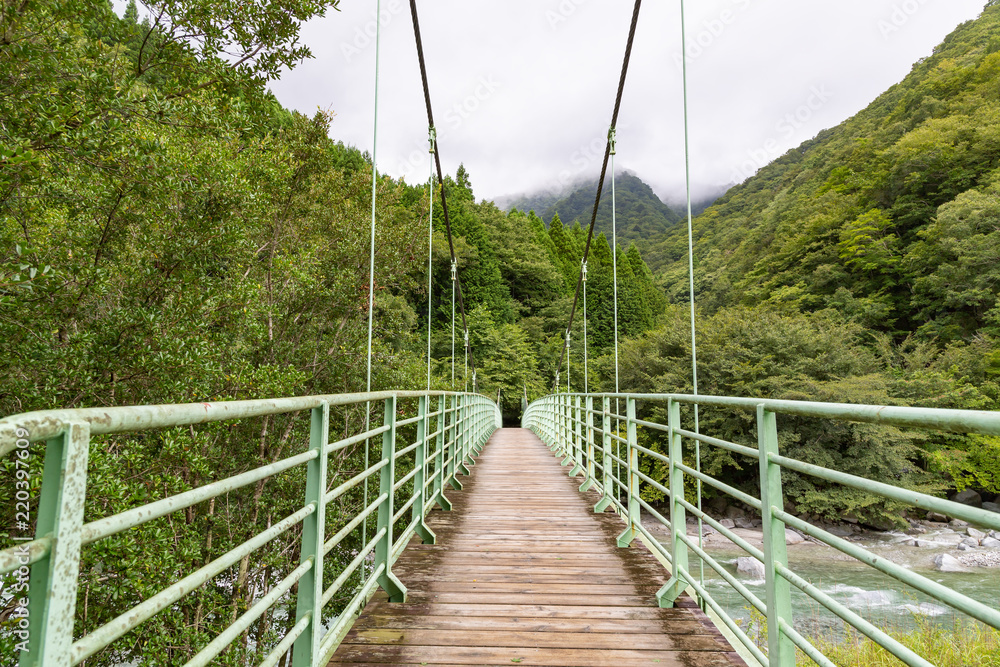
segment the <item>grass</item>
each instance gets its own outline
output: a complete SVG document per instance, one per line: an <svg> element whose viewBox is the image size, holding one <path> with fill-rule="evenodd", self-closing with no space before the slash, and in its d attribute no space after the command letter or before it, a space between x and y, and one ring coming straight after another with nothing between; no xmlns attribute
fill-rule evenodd
<svg viewBox="0 0 1000 667"><path fill-rule="evenodd" d="M880 629L894 639L938 667L1000 667L1000 630L975 622L955 622L951 625L939 624L915 614L913 628L899 628L883 625ZM811 639L814 646L835 664L845 667L897 667L905 663L852 627L848 626L841 632L832 631ZM748 608L751 618L738 622L751 639L766 653L767 649L767 621L755 608ZM796 664L808 667L816 667L816 663L798 650Z"/></svg>

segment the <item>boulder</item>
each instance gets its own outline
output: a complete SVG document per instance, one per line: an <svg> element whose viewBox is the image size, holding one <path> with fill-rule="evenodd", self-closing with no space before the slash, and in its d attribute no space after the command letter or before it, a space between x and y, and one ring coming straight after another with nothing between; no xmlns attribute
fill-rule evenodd
<svg viewBox="0 0 1000 667"><path fill-rule="evenodd" d="M764 565L755 558L748 556L737 558L737 572L745 574L752 579L763 579L766 577Z"/></svg>
<svg viewBox="0 0 1000 667"><path fill-rule="evenodd" d="M982 505L982 509L997 513L1000 513L1000 503L994 502L983 502Z"/></svg>
<svg viewBox="0 0 1000 667"><path fill-rule="evenodd" d="M971 489L966 489L951 496L950 500L961 504L976 507L982 507L983 501L979 493Z"/></svg>
<svg viewBox="0 0 1000 667"><path fill-rule="evenodd" d="M746 517L746 513L738 507L734 506L728 506L725 511L725 518L733 519Z"/></svg>
<svg viewBox="0 0 1000 667"><path fill-rule="evenodd" d="M1000 548L1000 540L992 537L987 537L980 541L980 545L983 547L994 548Z"/></svg>
<svg viewBox="0 0 1000 667"><path fill-rule="evenodd" d="M732 519L724 518L719 522L721 526L726 528L731 529L735 528L735 523Z"/></svg>
<svg viewBox="0 0 1000 667"><path fill-rule="evenodd" d="M967 522L957 519L952 519L949 523L949 527L955 530L960 530L968 526Z"/></svg>
<svg viewBox="0 0 1000 667"><path fill-rule="evenodd" d="M974 548L980 546L980 543L978 539L971 537L967 537L961 541L958 546L960 548L964 546L967 548Z"/></svg>
<svg viewBox="0 0 1000 667"><path fill-rule="evenodd" d="M799 544L805 542L805 538L797 532L791 529L787 528L785 530L785 537L786 545L790 545Z"/></svg>
<svg viewBox="0 0 1000 667"><path fill-rule="evenodd" d="M738 517L734 519L736 528L747 529L753 529L754 527L753 521L743 517Z"/></svg>
<svg viewBox="0 0 1000 667"><path fill-rule="evenodd" d="M950 520L948 517L942 514L935 512L928 512L925 518L929 521L937 523L946 523Z"/></svg>
<svg viewBox="0 0 1000 667"><path fill-rule="evenodd" d="M967 551L972 549L975 548L964 543L960 543L956 548L960 551Z"/></svg>
<svg viewBox="0 0 1000 667"><path fill-rule="evenodd" d="M981 540L987 536L987 534L971 526L966 527L966 533L969 537L974 539L978 541Z"/></svg>
<svg viewBox="0 0 1000 667"><path fill-rule="evenodd" d="M933 562L936 570L943 572L966 572L968 571L959 560L947 554L940 554L934 558Z"/></svg>

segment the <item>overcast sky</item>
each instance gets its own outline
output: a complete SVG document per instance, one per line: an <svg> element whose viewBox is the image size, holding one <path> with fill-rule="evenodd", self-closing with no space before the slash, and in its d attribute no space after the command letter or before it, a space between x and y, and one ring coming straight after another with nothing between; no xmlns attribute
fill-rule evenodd
<svg viewBox="0 0 1000 667"><path fill-rule="evenodd" d="M692 186L695 196L747 178L762 165L859 111L906 74L959 24L978 16L986 0L688 0L686 7ZM418 5L431 94L444 169L451 174L464 161L478 199L551 189L599 173L633 5L625 0L421 0ZM663 198L679 201L684 189L680 15L678 1L646 0L642 7L619 120L617 168L634 171ZM315 56L271 85L280 102L310 115L319 107L336 113L330 136L365 150L372 150L376 0L342 0L340 11L306 25L302 37ZM380 170L413 183L428 178L427 127L408 0L381 0L382 14L377 163Z"/></svg>

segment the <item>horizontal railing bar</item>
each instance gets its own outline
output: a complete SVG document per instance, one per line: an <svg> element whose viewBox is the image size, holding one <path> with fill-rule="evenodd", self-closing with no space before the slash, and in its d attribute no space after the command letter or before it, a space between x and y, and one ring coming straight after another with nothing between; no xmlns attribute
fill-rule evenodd
<svg viewBox="0 0 1000 667"><path fill-rule="evenodd" d="M394 453L394 459L398 460L400 458L404 456L423 444L422 440L411 444L399 450Z"/></svg>
<svg viewBox="0 0 1000 667"><path fill-rule="evenodd" d="M325 607L341 587L365 559L370 552L374 549L378 541L387 533L387 527L382 527L363 548L362 548L351 562L331 585L324 591L321 606Z"/></svg>
<svg viewBox="0 0 1000 667"><path fill-rule="evenodd" d="M827 658L787 622L784 618L779 616L778 620L780 629L787 635L796 646L821 667L839 667Z"/></svg>
<svg viewBox="0 0 1000 667"><path fill-rule="evenodd" d="M658 482L639 470L633 472L635 472L640 478L648 483L661 492L668 495L671 493L668 488L659 482Z"/></svg>
<svg viewBox="0 0 1000 667"><path fill-rule="evenodd" d="M753 546L748 542L733 532L692 504L682 498L678 498L677 501L682 504L685 508L707 523L747 553L762 562L766 561L763 551Z"/></svg>
<svg viewBox="0 0 1000 667"><path fill-rule="evenodd" d="M588 395L594 398L607 398L634 399L638 401L664 401L671 399L683 404L734 408L755 411L759 405L769 412L788 415L870 423L879 423L912 428L926 428L963 433L976 433L1000 435L1000 415L996 412L982 411L834 403L700 395L670 394L624 394L602 393Z"/></svg>
<svg viewBox="0 0 1000 667"><path fill-rule="evenodd" d="M324 543L323 551L324 555L330 552L336 546L376 509L382 502L388 498L388 494L384 493L380 495L361 512L337 532L337 533Z"/></svg>
<svg viewBox="0 0 1000 667"><path fill-rule="evenodd" d="M668 528L670 527L670 523L668 519L662 516L659 511L654 508L646 501L639 497L637 499L641 506L645 507L647 511L663 525Z"/></svg>
<svg viewBox="0 0 1000 667"><path fill-rule="evenodd" d="M761 665L769 665L767 657L761 650L729 616L726 612L704 587L700 585L690 573L682 567L678 567L679 572L696 592L700 598L706 602L723 622L734 634Z"/></svg>
<svg viewBox="0 0 1000 667"><path fill-rule="evenodd" d="M1000 514L935 497L916 491L898 487L857 476L832 470L779 455L772 454L768 456L769 461L788 469L829 481L845 485L915 506L996 530L1000 530Z"/></svg>
<svg viewBox="0 0 1000 667"><path fill-rule="evenodd" d="M25 542L17 546L7 548L0 552L0 575L6 574L24 566L31 565L41 560L50 553L54 539L50 533L46 536Z"/></svg>
<svg viewBox="0 0 1000 667"><path fill-rule="evenodd" d="M164 499L86 524L82 529L81 542L84 546L176 511L219 496L279 473L316 458L319 453L315 450L309 450L279 462L265 466Z"/></svg>
<svg viewBox="0 0 1000 667"><path fill-rule="evenodd" d="M395 541L391 548L393 563L398 559L410 539L416 533L416 528L420 521L419 517L413 519L408 525L400 534Z"/></svg>
<svg viewBox="0 0 1000 667"><path fill-rule="evenodd" d="M784 511L772 508L772 514L787 524L868 565L928 595L993 627L1000 629L1000 612L986 605L890 561L816 527Z"/></svg>
<svg viewBox="0 0 1000 667"><path fill-rule="evenodd" d="M682 463L678 462L674 465L687 474L698 479L711 486L728 494L750 506L758 510L762 510L762 505L759 499L755 498L704 473L698 471Z"/></svg>
<svg viewBox="0 0 1000 667"><path fill-rule="evenodd" d="M292 646L296 640L309 626L312 620L310 615L302 617L291 629L282 640L268 655L258 667L276 667L277 664Z"/></svg>
<svg viewBox="0 0 1000 667"><path fill-rule="evenodd" d="M199 587L242 558L270 541L317 510L314 502L302 508L262 533L225 554L92 632L73 644L71 651L71 664L76 665L116 640L143 622Z"/></svg>
<svg viewBox="0 0 1000 667"><path fill-rule="evenodd" d="M775 561L772 566L784 579L808 595L892 654L911 667L934 667L933 663L929 662L857 614L835 600L823 592L779 562Z"/></svg>
<svg viewBox="0 0 1000 667"><path fill-rule="evenodd" d="M648 448L636 444L632 446L639 451L656 459L668 464L670 464L669 457L660 453L654 451Z"/></svg>
<svg viewBox="0 0 1000 667"><path fill-rule="evenodd" d="M669 433L670 430L668 426L654 422L647 421L639 419L635 419L634 422L636 425L645 427Z"/></svg>
<svg viewBox="0 0 1000 667"><path fill-rule="evenodd" d="M328 504L341 495L363 481L370 476L389 464L388 459L381 459L380 461L372 465L351 478L332 490L326 493L324 497L324 504Z"/></svg>
<svg viewBox="0 0 1000 667"><path fill-rule="evenodd" d="M416 423L422 420L424 416L419 414L412 417L406 419L400 420L396 422L396 427L401 428L408 425Z"/></svg>
<svg viewBox="0 0 1000 667"><path fill-rule="evenodd" d="M359 434L328 444L326 450L328 454L340 450L357 443L376 437L389 430L392 427L388 425L382 425Z"/></svg>
<svg viewBox="0 0 1000 667"><path fill-rule="evenodd" d="M189 661L183 667L202 667L209 664L216 656L224 650L246 629L294 585L313 567L314 562L311 557L296 568L266 595L262 597L232 624L207 645Z"/></svg>
<svg viewBox="0 0 1000 667"><path fill-rule="evenodd" d="M767 612L766 604L762 601L751 591L711 556L700 547L695 540L690 539L685 533L678 533L678 538L682 540L687 546L717 573L748 602L759 611L766 616Z"/></svg>
<svg viewBox="0 0 1000 667"><path fill-rule="evenodd" d="M331 653L338 635L345 633L345 625L349 628L355 621L354 617L362 603L378 584L378 578L386 568L385 563L380 563L371 574L366 582L355 595L345 609L341 612L336 621L327 632L321 641L320 657L324 657Z"/></svg>
<svg viewBox="0 0 1000 667"><path fill-rule="evenodd" d="M677 428L675 433L684 437L744 455L759 460L759 451L753 448L697 433Z"/></svg>
<svg viewBox="0 0 1000 667"><path fill-rule="evenodd" d="M5 456L15 445L19 429L28 431L27 439L32 442L48 439L60 434L69 422L88 422L91 435L98 435L257 417L310 410L326 403L331 406L339 406L381 401L394 397L398 399L445 396L462 396L462 392L430 391L385 391L381 392L323 395L269 399L158 405L47 410L24 413L0 419L0 457Z"/></svg>
<svg viewBox="0 0 1000 667"><path fill-rule="evenodd" d="M410 496L408 501L395 512L392 518L394 524L398 519L402 517L405 512L411 508L415 501L419 499L420 494L415 493Z"/></svg>

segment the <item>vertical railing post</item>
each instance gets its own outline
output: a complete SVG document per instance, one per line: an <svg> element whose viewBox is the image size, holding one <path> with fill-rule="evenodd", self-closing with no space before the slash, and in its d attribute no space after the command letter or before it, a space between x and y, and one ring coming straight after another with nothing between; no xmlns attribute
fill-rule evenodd
<svg viewBox="0 0 1000 667"><path fill-rule="evenodd" d="M683 440L681 435L677 432L680 428L680 404L672 399L668 399L668 475L670 495L670 550L672 569L672 578L658 591L656 596L660 607L672 607L676 599L687 587L681 570L688 571L688 553L686 543L681 539L682 535L686 536L686 515L684 506L680 501L684 499L684 472L676 465L683 462Z"/></svg>
<svg viewBox="0 0 1000 667"><path fill-rule="evenodd" d="M438 399L437 438L437 449L435 457L435 472L433 488L437 504L445 511L451 511L452 505L444 494L444 482L446 474L446 461L445 450L447 417L446 413L447 399L442 394Z"/></svg>
<svg viewBox="0 0 1000 667"><path fill-rule="evenodd" d="M780 466L771 462L771 457L778 454L778 439L775 413L759 404L757 411L761 500L768 632L768 654L770 667L794 667L796 661L795 646L780 627L780 620L792 624L791 594L789 582L777 573L776 564L788 566L784 522L772 514L775 509L783 511L783 496Z"/></svg>
<svg viewBox="0 0 1000 667"><path fill-rule="evenodd" d="M466 464L469 448L469 442L471 438L469 413L468 406L470 399L469 394L462 394L459 398L458 422L460 426L458 430L460 441L456 451L456 473L467 475L471 474Z"/></svg>
<svg viewBox="0 0 1000 667"><path fill-rule="evenodd" d="M468 423L468 438L466 444L463 463L468 471L468 466L475 466L475 461L474 457L477 449L481 426L480 413L478 409L481 399L479 395L473 395L469 397L466 409L466 419Z"/></svg>
<svg viewBox="0 0 1000 667"><path fill-rule="evenodd" d="M611 435L610 398L603 397L602 432L602 498L595 506L595 512L603 512L606 508L612 504L611 459Z"/></svg>
<svg viewBox="0 0 1000 667"><path fill-rule="evenodd" d="M575 464L569 474L572 477L584 471L583 462L582 414L581 402L582 398L578 395L574 397L574 405L573 410L574 420L573 424L574 430L573 442L571 451Z"/></svg>
<svg viewBox="0 0 1000 667"><path fill-rule="evenodd" d="M585 478L579 489L582 492L589 490L595 483L595 468L594 457L595 453L594 438L593 397L588 395L585 402L586 418L586 453L585 457L586 461Z"/></svg>
<svg viewBox="0 0 1000 667"><path fill-rule="evenodd" d="M21 652L20 667L41 667L45 665L70 665L77 600L81 539L86 491L90 433L89 422L71 422L66 425L62 434L46 441L41 493L37 511L36 538L52 537L50 552L31 566L28 576L28 650ZM22 451L27 456L28 448L18 449L18 457ZM31 434L18 432L26 438ZM15 571L16 576L23 576L21 572Z"/></svg>
<svg viewBox="0 0 1000 667"><path fill-rule="evenodd" d="M308 462L306 472L305 506L313 505L314 511L302 521L300 564L311 560L313 566L299 579L296 606L296 623L309 616L309 627L296 640L293 647L293 667L311 667L316 659L323 633L322 616L323 581L323 562L325 535L325 506L324 499L327 481L327 452L329 420L329 405L325 401L311 410L309 450L317 452L317 456Z"/></svg>
<svg viewBox="0 0 1000 667"><path fill-rule="evenodd" d="M457 468L459 461L459 454L461 442L459 416L460 398L457 394L451 397L450 420L451 418L450 439L446 460L448 469L447 474L448 483L456 490L460 490L464 487L457 478Z"/></svg>
<svg viewBox="0 0 1000 667"><path fill-rule="evenodd" d="M562 426L562 402L561 393L552 397L552 437L549 446L550 450L557 454L559 450L559 445Z"/></svg>
<svg viewBox="0 0 1000 667"><path fill-rule="evenodd" d="M406 602L406 587L391 573L392 559L394 499L396 419L396 397L392 396L384 401L384 425L389 428L383 433L381 459L385 464L380 471L380 482L379 491L380 497L384 496L378 507L377 534L381 534L375 547L375 569L381 568L381 573L378 577L379 584L386 592L391 602Z"/></svg>
<svg viewBox="0 0 1000 667"><path fill-rule="evenodd" d="M560 440L560 452L563 458L560 465L567 466L573 462L573 444L572 397L568 394L564 394L562 400L563 427Z"/></svg>
<svg viewBox="0 0 1000 667"><path fill-rule="evenodd" d="M641 507L639 501L638 453L637 446L636 403L634 398L628 397L626 401L626 431L627 435L626 452L627 467L626 472L627 494L626 500L628 513L627 519L627 527L623 533L618 536L617 542L619 547L628 547L638 534L638 529L641 519Z"/></svg>
<svg viewBox="0 0 1000 667"><path fill-rule="evenodd" d="M415 531L424 544L435 544L436 537L432 530L427 526L425 520L426 488L425 484L429 449L430 422L428 417L430 396L426 395L418 398L418 414L420 418L417 424L417 439L418 445L415 451L415 466L416 472L413 479L414 493L417 497L412 506L411 515L411 521L416 523Z"/></svg>

